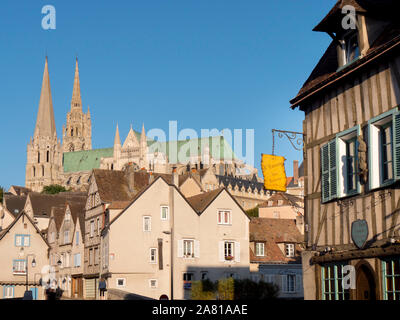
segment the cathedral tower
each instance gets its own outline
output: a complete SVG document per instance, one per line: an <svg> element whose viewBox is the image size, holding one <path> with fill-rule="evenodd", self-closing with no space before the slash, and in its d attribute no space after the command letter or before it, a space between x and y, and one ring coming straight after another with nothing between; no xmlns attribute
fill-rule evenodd
<svg viewBox="0 0 400 320"><path fill-rule="evenodd" d="M43 186L60 183L59 178L59 173L61 169L61 157L62 157L60 140L59 142L57 137L52 100L48 67L48 61L46 56L41 93L38 112L34 135L27 147L26 182L25 180L26 187L38 192L42 191Z"/></svg>
<svg viewBox="0 0 400 320"><path fill-rule="evenodd" d="M85 150L92 150L91 135L91 121L89 107L86 115L82 110L82 101L81 97L79 73L78 63L78 59L76 59L75 73L73 91L71 103L71 110L67 114L67 119L66 126L63 126L63 152L69 152Z"/></svg>

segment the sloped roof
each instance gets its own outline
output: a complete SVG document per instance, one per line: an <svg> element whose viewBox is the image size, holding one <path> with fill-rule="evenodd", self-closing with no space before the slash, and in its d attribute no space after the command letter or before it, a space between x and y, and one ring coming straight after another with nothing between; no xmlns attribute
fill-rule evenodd
<svg viewBox="0 0 400 320"><path fill-rule="evenodd" d="M299 207L299 203L304 203L303 199L294 195L289 194L281 192L277 192L272 195L268 200L259 205L259 208L271 207L282 206L292 206ZM278 201L282 201L282 204L278 205ZM273 205L268 205L271 201Z"/></svg>
<svg viewBox="0 0 400 320"><path fill-rule="evenodd" d="M60 230L62 223L64 219L66 207L64 206L56 206L51 208L51 218L49 219L54 219L57 232Z"/></svg>
<svg viewBox="0 0 400 320"><path fill-rule="evenodd" d="M13 186L15 185L11 186L9 190L10 190L10 193L12 189L15 193L15 195L19 196L23 195L27 195L30 192L32 192L32 190L28 188L20 186Z"/></svg>
<svg viewBox="0 0 400 320"><path fill-rule="evenodd" d="M85 207L86 201L79 201L81 202L76 202L68 203L69 209L70 207L71 214L74 224L77 224L77 220L78 221L82 235L86 234L85 233Z"/></svg>
<svg viewBox="0 0 400 320"><path fill-rule="evenodd" d="M299 251L302 249L296 244L296 254L294 258L288 258L280 248L279 249L278 243L289 243L298 244L303 242L303 237L297 227L294 220L290 219L280 219L258 218L252 218L249 225L250 237L250 242L265 242L265 256L261 257L255 256L254 252L250 249L250 261L255 262L277 262L292 263L301 261Z"/></svg>
<svg viewBox="0 0 400 320"><path fill-rule="evenodd" d="M334 39L331 43L296 96L290 101L292 109L297 106L305 99L312 95L317 91L333 83L339 79L349 74L355 70L371 61L381 53L387 49L392 49L400 44L400 24L395 20L388 20L390 23L382 32L380 36L372 43L365 56L348 65L343 68L339 69L336 45ZM385 0L379 3L371 0L367 1L363 0L362 8L373 8L378 7L387 9L380 12L386 12L386 17L390 16L390 8L392 4L387 4L394 1L390 0ZM374 10L368 9L367 14L375 14ZM325 27L318 26L318 31L325 31ZM338 1L340 6L333 11L338 10L342 5L342 1ZM332 19L332 11L326 19ZM357 0L357 4L361 4L361 0ZM381 15L379 19L385 19ZM349 0L344 2L354 2ZM363 4L369 2L367 6Z"/></svg>
<svg viewBox="0 0 400 320"><path fill-rule="evenodd" d="M63 154L63 164L64 172L70 172L89 171L93 169L96 169L100 167L100 162L101 158L106 158L113 157L113 153L114 149L112 148L102 148L104 149L82 150L84 151L68 152Z"/></svg>
<svg viewBox="0 0 400 320"><path fill-rule="evenodd" d="M219 188L214 190L196 195L191 197L188 197L187 200L194 209L198 214L201 214L216 197L221 193L224 188Z"/></svg>
<svg viewBox="0 0 400 320"><path fill-rule="evenodd" d="M26 202L27 196L17 196L9 194L5 194L4 197L4 205L8 211L16 217L24 208Z"/></svg>
<svg viewBox="0 0 400 320"><path fill-rule="evenodd" d="M29 194L29 198L30 198L34 216L39 217L45 217L50 218L51 210L52 207L56 207L65 206L66 203L77 202L81 201L87 197L86 193L80 192L63 192L53 195L37 193L33 192Z"/></svg>

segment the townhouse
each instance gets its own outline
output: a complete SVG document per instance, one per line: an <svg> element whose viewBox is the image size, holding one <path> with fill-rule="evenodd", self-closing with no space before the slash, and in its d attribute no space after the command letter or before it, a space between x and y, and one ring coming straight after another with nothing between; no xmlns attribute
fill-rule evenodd
<svg viewBox="0 0 400 320"><path fill-rule="evenodd" d="M44 269L48 262L48 255L49 245L34 222L23 210L6 229L0 232L0 255L2 259L0 266L0 295L3 299L12 298L19 298L23 297L26 290L31 290L33 299L44 299L44 287L42 287L40 281L46 272Z"/></svg>
<svg viewBox="0 0 400 320"><path fill-rule="evenodd" d="M386 300L400 300L400 235L399 223L400 193L399 189L400 167L400 115L398 107L400 100L400 31L395 7L387 1L372 1L340 0L313 31L325 32L332 37L332 42L291 104L305 113L303 128L305 139L304 145L306 249L303 253L303 263L305 299L340 300L354 299L361 300L381 299Z"/></svg>
<svg viewBox="0 0 400 320"><path fill-rule="evenodd" d="M279 289L278 297L285 299L302 299L304 295L302 276L302 270L301 253L304 249L303 241L303 237L294 219L260 218L252 218L250 222L250 262L251 278L254 280L262 280L277 285Z"/></svg>
<svg viewBox="0 0 400 320"><path fill-rule="evenodd" d="M106 279L108 289L119 290L157 299L164 295L172 299L190 299L191 281L204 279L217 280L224 277L241 277L245 278L249 276L249 219L241 207L231 195L223 188L186 198L179 189L179 177L174 171L174 175L153 177L151 182L139 191L123 210L115 215L108 214L101 236L101 246L102 258L100 264L100 276Z"/></svg>

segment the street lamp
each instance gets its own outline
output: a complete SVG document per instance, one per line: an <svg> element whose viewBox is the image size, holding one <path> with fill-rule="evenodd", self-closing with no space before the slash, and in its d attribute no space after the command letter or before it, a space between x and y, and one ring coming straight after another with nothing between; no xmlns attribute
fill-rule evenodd
<svg viewBox="0 0 400 320"><path fill-rule="evenodd" d="M35 254L27 254L26 257L26 291L28 291L28 285L29 287L28 282L28 259L30 255L31 257L32 255L33 259L31 263L32 263L32 268L35 268L36 265Z"/></svg>

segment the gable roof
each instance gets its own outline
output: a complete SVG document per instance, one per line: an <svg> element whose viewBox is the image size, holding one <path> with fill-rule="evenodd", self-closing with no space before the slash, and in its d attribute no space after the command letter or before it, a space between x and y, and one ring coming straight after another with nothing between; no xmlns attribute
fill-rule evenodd
<svg viewBox="0 0 400 320"><path fill-rule="evenodd" d="M58 206L56 207L52 207L51 210L51 215L49 223L50 225L52 219L53 220L54 220L57 233L60 229L63 221L64 219L66 206Z"/></svg>
<svg viewBox="0 0 400 320"><path fill-rule="evenodd" d="M86 234L85 233L85 201L69 203L68 204L70 209L72 218L75 225L79 224L82 235Z"/></svg>
<svg viewBox="0 0 400 320"><path fill-rule="evenodd" d="M20 186L14 186L14 185L10 187L9 192L17 196L25 195L25 196L30 192L32 192L32 190L28 188Z"/></svg>
<svg viewBox="0 0 400 320"><path fill-rule="evenodd" d="M87 197L86 193L80 192L63 192L53 195L37 193L32 192L28 196L30 200L33 212L35 217L50 218L51 211L52 207L56 207L65 206L66 202L78 202L83 201Z"/></svg>
<svg viewBox="0 0 400 320"><path fill-rule="evenodd" d="M319 91L339 80L349 75L355 71L363 67L374 60L380 58L385 54L392 50L399 47L400 43L400 23L395 19L388 20L389 24L381 33L381 34L371 45L365 55L354 62L339 69L337 53L335 40L333 40L304 84L296 96L290 101L292 109L298 106L305 100ZM383 1L381 5L376 2L369 0L370 6L365 5L366 1L363 1L362 8L368 8L366 13L370 14L376 12L370 8L376 6L385 8L386 12L390 12L391 0ZM340 0L333 10L325 19L332 19L333 14L343 6ZM325 27L319 26L317 31L322 31ZM343 3L352 2L343 0ZM360 0L355 1L360 4Z"/></svg>
<svg viewBox="0 0 400 320"><path fill-rule="evenodd" d="M5 208L15 217L23 210L26 202L27 196L17 196L10 194L5 194L4 197L3 203Z"/></svg>
<svg viewBox="0 0 400 320"><path fill-rule="evenodd" d="M297 208L304 208L298 204L300 203L304 203L303 199L294 195L289 194L281 192L277 192L272 195L268 200L264 202L259 205L259 208L273 207L280 206L293 206ZM283 201L280 205L278 201ZM268 204L272 202L272 206Z"/></svg>
<svg viewBox="0 0 400 320"><path fill-rule="evenodd" d="M50 249L50 246L48 242L42 233L32 220L25 212L24 209L14 220L4 231L0 233L0 242L4 236L9 232L22 216L25 216L32 225L43 240Z"/></svg>
<svg viewBox="0 0 400 320"><path fill-rule="evenodd" d="M297 263L301 261L299 254L293 258L288 258L277 245L280 243L288 243L299 244L303 242L303 237L297 227L294 220L290 219L281 219L259 218L252 218L249 225L250 237L250 242L265 242L265 257L259 257L254 254L253 250L250 250L250 260L253 262L270 262ZM297 244L296 251L301 249Z"/></svg>

